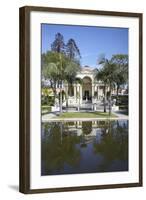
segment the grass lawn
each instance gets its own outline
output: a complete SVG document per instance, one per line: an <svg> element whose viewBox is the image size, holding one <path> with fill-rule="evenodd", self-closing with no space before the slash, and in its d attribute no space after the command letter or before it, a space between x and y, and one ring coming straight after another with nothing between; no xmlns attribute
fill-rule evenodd
<svg viewBox="0 0 146 200"><path fill-rule="evenodd" d="M59 116L56 118L105 118L109 117L109 113L107 112L108 113L100 112L67 112L63 113ZM114 114L111 114L111 117L118 117Z"/></svg>

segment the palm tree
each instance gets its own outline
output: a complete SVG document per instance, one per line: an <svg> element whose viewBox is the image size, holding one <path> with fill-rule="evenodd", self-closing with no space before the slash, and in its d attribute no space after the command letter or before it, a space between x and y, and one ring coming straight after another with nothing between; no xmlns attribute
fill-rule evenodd
<svg viewBox="0 0 146 200"><path fill-rule="evenodd" d="M96 77L97 79L102 81L104 85L103 87L103 91L104 97L103 98L104 108L104 112L106 112L106 93L107 81L104 70L102 69L98 70L97 68L97 73Z"/></svg>
<svg viewBox="0 0 146 200"><path fill-rule="evenodd" d="M129 83L128 82L128 55L126 54L115 54L117 55L113 55L111 61L112 59L113 64L114 62L116 66L117 67L115 80L117 87L117 98L118 96L118 92L121 85Z"/></svg>
<svg viewBox="0 0 146 200"><path fill-rule="evenodd" d="M59 33L58 32L55 36L55 40L54 41L51 45L51 51L46 53L47 54L43 54L42 59L43 73L44 77L49 79L51 87L53 88L54 94L56 94L56 86L57 84L60 88L60 93L59 97L60 103L60 114L62 111L62 92L63 82L66 81L70 84L72 84L74 82L76 74L80 69L80 65L79 58L81 57L80 54L79 48L77 46L74 40L72 39L69 40L65 49L65 45L63 35L62 35Z"/></svg>
<svg viewBox="0 0 146 200"><path fill-rule="evenodd" d="M65 80L67 81L68 85L71 85L75 83L75 84L77 83L77 79L76 76L77 72L79 72L81 68L79 62L75 61L69 59L68 62L67 66L64 72L65 74ZM67 100L66 98L67 103L66 105L68 109L68 94L65 96L67 96Z"/></svg>
<svg viewBox="0 0 146 200"><path fill-rule="evenodd" d="M97 70L97 73L96 78L102 81L104 85L104 112L106 112L106 96L107 98L106 89L107 85L109 88L108 98L109 102L109 115L111 112L111 91L114 85L115 81L116 73L115 74L116 70L116 66L115 63L112 62L112 60L109 60L104 57L99 61L99 64L103 65L102 66L102 68Z"/></svg>
<svg viewBox="0 0 146 200"><path fill-rule="evenodd" d="M57 53L48 51L47 53L42 55L42 76L45 80L49 80L49 84L52 89L54 93L55 98L56 96L56 91L58 83L59 74L58 67L59 58Z"/></svg>
<svg viewBox="0 0 146 200"><path fill-rule="evenodd" d="M66 66L66 60L65 55L60 53L50 51L45 54L43 54L42 59L43 60L42 65L42 73L45 79L49 80L50 84L51 87L54 93L55 99L56 97L56 90L59 85L60 91L60 112L62 112L62 85L64 78L65 80L64 70Z"/></svg>
<svg viewBox="0 0 146 200"><path fill-rule="evenodd" d="M59 99L60 105L60 113L62 113L62 92L63 82L67 81L68 83L72 84L74 83L77 72L80 70L80 66L79 62L72 60L70 60L67 56L62 53L59 53L50 51L45 54L42 55L42 75L45 79L49 80L50 84L51 87L54 93L55 99L56 97L56 90L59 85L60 91Z"/></svg>

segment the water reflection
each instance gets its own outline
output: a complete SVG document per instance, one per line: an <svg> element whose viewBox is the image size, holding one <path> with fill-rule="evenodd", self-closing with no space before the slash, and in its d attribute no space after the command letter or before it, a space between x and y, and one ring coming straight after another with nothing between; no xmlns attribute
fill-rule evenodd
<svg viewBox="0 0 146 200"><path fill-rule="evenodd" d="M60 122L56 122L42 123L41 152L41 174L44 175L66 174L81 173L104 172L124 171L128 171L128 121L124 120L108 121L109 120L102 121L80 121Z"/></svg>

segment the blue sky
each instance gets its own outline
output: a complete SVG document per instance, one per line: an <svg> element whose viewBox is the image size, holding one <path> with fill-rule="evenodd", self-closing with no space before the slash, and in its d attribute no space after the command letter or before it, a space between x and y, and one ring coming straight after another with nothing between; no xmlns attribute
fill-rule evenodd
<svg viewBox="0 0 146 200"><path fill-rule="evenodd" d="M60 25L46 24L42 24L42 53L43 53L51 49L51 45L55 38L55 34L59 32L60 33L64 36L64 42L67 43L67 42L70 38L74 39L80 51L82 57L81 60L81 66L88 65L92 67L97 67L97 60L100 56L100 55L104 54L106 58L110 59L113 54L128 54L128 29L126 28L112 28L108 27L104 28L104 27L82 26Z"/></svg>

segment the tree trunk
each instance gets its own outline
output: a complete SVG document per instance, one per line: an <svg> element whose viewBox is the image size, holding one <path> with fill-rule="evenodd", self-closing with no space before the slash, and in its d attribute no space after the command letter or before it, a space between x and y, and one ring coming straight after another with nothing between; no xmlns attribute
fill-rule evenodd
<svg viewBox="0 0 146 200"><path fill-rule="evenodd" d="M118 98L119 86L117 83L117 87L116 96L116 104L117 106Z"/></svg>
<svg viewBox="0 0 146 200"><path fill-rule="evenodd" d="M60 115L62 112L62 82L61 80L60 89Z"/></svg>
<svg viewBox="0 0 146 200"><path fill-rule="evenodd" d="M110 85L109 98L109 117L111 114L111 85Z"/></svg>
<svg viewBox="0 0 146 200"><path fill-rule="evenodd" d="M78 111L80 111L80 89L81 89L79 85L79 92L78 90L79 93L78 98L79 96L79 100Z"/></svg>
<svg viewBox="0 0 146 200"><path fill-rule="evenodd" d="M104 112L106 112L106 86L104 84Z"/></svg>
<svg viewBox="0 0 146 200"><path fill-rule="evenodd" d="M60 84L60 115L62 112L62 87L63 81L61 79ZM61 73L61 78L63 74L62 73L62 60L60 51L57 53L59 53L60 61L60 65L61 71L60 75Z"/></svg>
<svg viewBox="0 0 146 200"><path fill-rule="evenodd" d="M66 112L68 112L68 88L67 86L66 95Z"/></svg>
<svg viewBox="0 0 146 200"><path fill-rule="evenodd" d="M54 97L54 102L56 99L57 95L56 88L53 89Z"/></svg>

